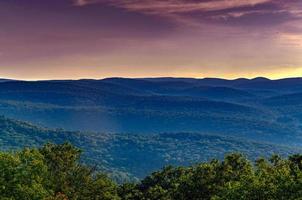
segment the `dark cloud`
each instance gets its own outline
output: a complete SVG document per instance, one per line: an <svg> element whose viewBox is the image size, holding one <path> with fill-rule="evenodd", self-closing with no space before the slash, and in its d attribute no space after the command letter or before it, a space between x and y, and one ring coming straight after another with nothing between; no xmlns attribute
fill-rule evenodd
<svg viewBox="0 0 302 200"><path fill-rule="evenodd" d="M86 6L92 4L105 4L124 9L133 12L142 13L148 15L152 15L164 17L179 22L190 25L198 25L200 22L205 23L216 23L214 22L224 23L230 25L236 25L269 26L282 23L294 19L301 18L302 9L302 5L301 1L295 0L291 1L281 0L206 0L75 0L75 5L82 6Z"/></svg>

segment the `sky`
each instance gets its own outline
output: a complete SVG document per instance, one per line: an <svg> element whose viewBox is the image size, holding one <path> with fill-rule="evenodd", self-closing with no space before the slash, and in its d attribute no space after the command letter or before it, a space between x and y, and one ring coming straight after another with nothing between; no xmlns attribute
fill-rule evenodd
<svg viewBox="0 0 302 200"><path fill-rule="evenodd" d="M98 79L106 77L216 77L232 79L242 77L250 78L264 76L273 79L302 76L302 0L297 0L0 0L0 77L31 80L50 79L69 79L92 78Z"/></svg>

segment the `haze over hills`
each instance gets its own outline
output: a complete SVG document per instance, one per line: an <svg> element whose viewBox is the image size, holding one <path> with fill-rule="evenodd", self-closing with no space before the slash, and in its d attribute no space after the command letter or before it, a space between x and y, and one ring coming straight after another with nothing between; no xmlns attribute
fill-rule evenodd
<svg viewBox="0 0 302 200"><path fill-rule="evenodd" d="M0 150L10 151L27 147L38 147L48 142L61 144L67 141L83 150L82 161L89 165L96 166L106 172L111 174L113 178L120 182L127 180L134 180L138 178L143 178L148 174L163 167L168 165L181 166L193 164L203 161L207 161L214 158L218 159L222 159L225 154L233 152L240 152L247 156L251 159L255 159L261 156L269 156L275 154L285 156L296 153L301 152L302 148L293 147L249 140L226 136L194 133L173 133L142 135L138 134L100 133L84 132L76 132L43 128L19 121L10 119L0 116Z"/></svg>
<svg viewBox="0 0 302 200"><path fill-rule="evenodd" d="M144 134L170 132L194 132L211 133L257 140L294 145L300 145L302 141L301 108L302 79L298 78L275 80L271 80L264 78L228 80L211 78L201 79L179 78L149 78L141 79L119 78L109 78L100 80L67 80L45 81L8 81L0 82L0 114L13 118L52 128L63 128L67 130L96 131L116 133L131 133Z"/></svg>
<svg viewBox="0 0 302 200"><path fill-rule="evenodd" d="M285 155L300 152L302 141L302 79L298 78L293 79L271 80L265 78L228 80L220 79L160 78L131 79L127 78L110 78L99 80L16 81L0 81L0 114L6 116L0 118L1 131L0 138L1 148L5 150L20 148L26 146L38 146L48 141L60 143L68 140L85 151L83 160L88 163L97 164L106 170L123 178L134 177L142 178L147 174L168 164L179 165L186 165L212 158L222 158L225 153L232 152L242 152L253 159L261 155L270 155L274 153ZM9 119L5 117L26 121L39 126L34 126L23 122Z"/></svg>

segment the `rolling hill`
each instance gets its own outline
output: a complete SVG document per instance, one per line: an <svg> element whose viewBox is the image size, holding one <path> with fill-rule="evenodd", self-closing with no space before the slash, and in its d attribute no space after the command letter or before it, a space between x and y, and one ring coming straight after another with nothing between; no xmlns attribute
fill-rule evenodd
<svg viewBox="0 0 302 200"><path fill-rule="evenodd" d="M302 120L300 107L302 88L302 78L271 80L262 77L253 79L241 79L229 80L213 78L200 79L180 78L147 78L141 79L111 78L99 80L68 80L46 81L8 81L0 82L0 114L13 118L52 128L61 128L72 131L76 130L113 133L131 133L149 135L147 134L170 132L198 132L222 135L230 137L239 137L254 140L301 146L302 142Z"/></svg>
<svg viewBox="0 0 302 200"><path fill-rule="evenodd" d="M86 132L75 132L43 128L19 121L10 119L4 117L0 117L0 149L9 151L26 147L40 146L47 142L62 143L67 141L70 142L83 150L82 161L88 164L95 165L111 174L119 181L125 179L142 178L146 175L167 165L188 165L214 158L221 159L226 153L235 152L241 152L250 158L253 159L263 155L268 156L276 153L284 156L295 153L301 152L302 149L298 148L275 144L242 139L231 137L216 135L196 133L171 133L146 135L134 134L114 134Z"/></svg>

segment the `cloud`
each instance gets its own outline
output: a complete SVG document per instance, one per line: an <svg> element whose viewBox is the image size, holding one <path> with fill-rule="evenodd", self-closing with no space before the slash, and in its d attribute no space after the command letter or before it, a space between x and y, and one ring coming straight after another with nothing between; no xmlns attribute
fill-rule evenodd
<svg viewBox="0 0 302 200"><path fill-rule="evenodd" d="M153 15L167 18L183 24L198 26L203 23L216 23L230 21L235 23L229 23L229 25L235 24L238 25L249 25L249 22L256 24L255 20L260 22L257 24L266 26L266 23L261 23L262 19L265 22L268 18L273 19L272 25L277 24L290 19L291 18L302 18L302 2L298 0L293 0L289 1L283 0L75 0L75 5L80 6L84 6L92 4L104 4L127 10L127 11L140 13L148 15ZM242 21L237 19L245 19Z"/></svg>
<svg viewBox="0 0 302 200"><path fill-rule="evenodd" d="M286 46L289 48L293 47L300 50L302 49L302 0L210 0L76 0L75 5L80 6L84 6L96 4L102 5L102 4L126 10L126 11L165 18L177 25L183 30L186 27L193 32L198 30L198 34L218 37L225 34L229 37L241 38L245 38L244 41L249 40L259 40L254 38L270 38L273 43L277 41L277 45ZM191 29L192 27L197 29Z"/></svg>
<svg viewBox="0 0 302 200"><path fill-rule="evenodd" d="M124 8L129 10L142 12L153 13L163 13L161 12L170 13L180 13L198 11L214 11L227 9L246 6L254 6L258 4L262 4L264 3L271 2L271 0L217 0L207 1L199 0L201 1L187 0L129 0L76 0L75 5L82 6L95 3L106 3L115 6Z"/></svg>
<svg viewBox="0 0 302 200"><path fill-rule="evenodd" d="M302 35L300 34L286 33L282 33L281 35L280 33L280 38L282 43L286 45L288 45L292 47L302 48Z"/></svg>
<svg viewBox="0 0 302 200"><path fill-rule="evenodd" d="M78 6L83 6L87 4L87 1L85 0L77 0L73 3Z"/></svg>

